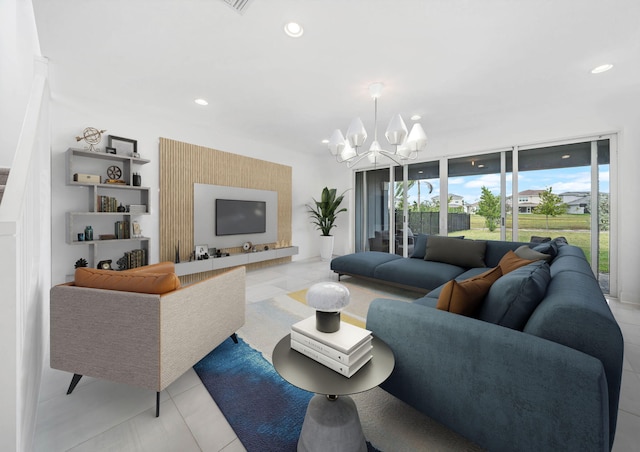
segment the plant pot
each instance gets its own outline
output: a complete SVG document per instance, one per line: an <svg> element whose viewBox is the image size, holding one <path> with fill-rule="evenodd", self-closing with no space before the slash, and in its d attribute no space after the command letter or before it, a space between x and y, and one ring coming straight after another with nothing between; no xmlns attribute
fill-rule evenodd
<svg viewBox="0 0 640 452"><path fill-rule="evenodd" d="M320 236L321 251L320 254L322 260L327 261L331 259L333 252L334 236Z"/></svg>

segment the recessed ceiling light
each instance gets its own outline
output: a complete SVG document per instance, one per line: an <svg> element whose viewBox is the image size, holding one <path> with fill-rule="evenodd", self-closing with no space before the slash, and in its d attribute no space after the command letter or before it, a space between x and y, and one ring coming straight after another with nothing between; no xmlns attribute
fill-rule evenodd
<svg viewBox="0 0 640 452"><path fill-rule="evenodd" d="M411 116L410 120L416 121L420 120L422 118L421 115L416 115L418 114Z"/></svg>
<svg viewBox="0 0 640 452"><path fill-rule="evenodd" d="M303 27L299 24L295 22L289 22L284 26L284 30L285 32L288 36L296 38L302 36L304 32Z"/></svg>
<svg viewBox="0 0 640 452"><path fill-rule="evenodd" d="M479 163L478 168L483 168L486 166L484 164L480 164Z"/></svg>
<svg viewBox="0 0 640 452"><path fill-rule="evenodd" d="M605 72L613 68L613 65L611 64L604 64L592 69L591 73L593 74L597 74Z"/></svg>
<svg viewBox="0 0 640 452"><path fill-rule="evenodd" d="M562 159L566 159L570 158L570 154L566 154L561 156Z"/></svg>
<svg viewBox="0 0 640 452"><path fill-rule="evenodd" d="M324 144L328 144L329 142L329 140L327 139L323 139L322 142Z"/></svg>
<svg viewBox="0 0 640 452"><path fill-rule="evenodd" d="M195 99L194 102L199 105L205 106L208 105L208 101L204 100L206 99L199 98L197 99Z"/></svg>

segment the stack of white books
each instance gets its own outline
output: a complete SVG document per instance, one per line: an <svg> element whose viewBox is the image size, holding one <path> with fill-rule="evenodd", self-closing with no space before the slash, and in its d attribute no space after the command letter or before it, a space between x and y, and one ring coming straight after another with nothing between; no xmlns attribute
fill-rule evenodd
<svg viewBox="0 0 640 452"><path fill-rule="evenodd" d="M316 318L313 316L292 325L291 338L291 348L343 375L350 378L372 358L372 338L371 331L344 322L340 322L340 329L332 333L321 332L316 329Z"/></svg>

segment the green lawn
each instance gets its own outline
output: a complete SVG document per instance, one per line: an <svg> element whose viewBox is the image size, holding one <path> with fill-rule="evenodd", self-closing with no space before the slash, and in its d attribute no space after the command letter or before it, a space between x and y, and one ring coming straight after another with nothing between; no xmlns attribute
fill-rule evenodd
<svg viewBox="0 0 640 452"><path fill-rule="evenodd" d="M584 252L588 260L591 261L590 246L590 215L564 215L549 219L549 229L546 228L546 220L544 215L520 215L518 219L519 235L515 241L529 242L532 235L556 238L560 236L565 237L570 244L580 247ZM499 230L491 232L484 227L484 218L477 215L471 215L471 230L457 231L451 235L464 235L465 238L499 240L500 236ZM600 232L599 255L599 272L604 273L609 273L609 231ZM510 233L511 223L509 218L507 222L507 240L511 240Z"/></svg>
<svg viewBox="0 0 640 452"><path fill-rule="evenodd" d="M591 215L585 214L566 214L553 217L548 217L548 230L590 230ZM518 218L518 227L521 229L530 229L534 230L547 229L547 219L544 215L532 214L521 214ZM470 215L471 229L481 229L485 227L485 218L478 215ZM508 215L506 220L507 228L511 228L512 216Z"/></svg>

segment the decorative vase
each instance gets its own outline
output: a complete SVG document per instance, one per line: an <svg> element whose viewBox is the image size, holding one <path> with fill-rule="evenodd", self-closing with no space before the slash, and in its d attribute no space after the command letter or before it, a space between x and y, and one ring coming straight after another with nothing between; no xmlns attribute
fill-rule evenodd
<svg viewBox="0 0 640 452"><path fill-rule="evenodd" d="M321 250L320 256L323 261L327 261L331 259L333 252L334 240L334 236L320 236Z"/></svg>

